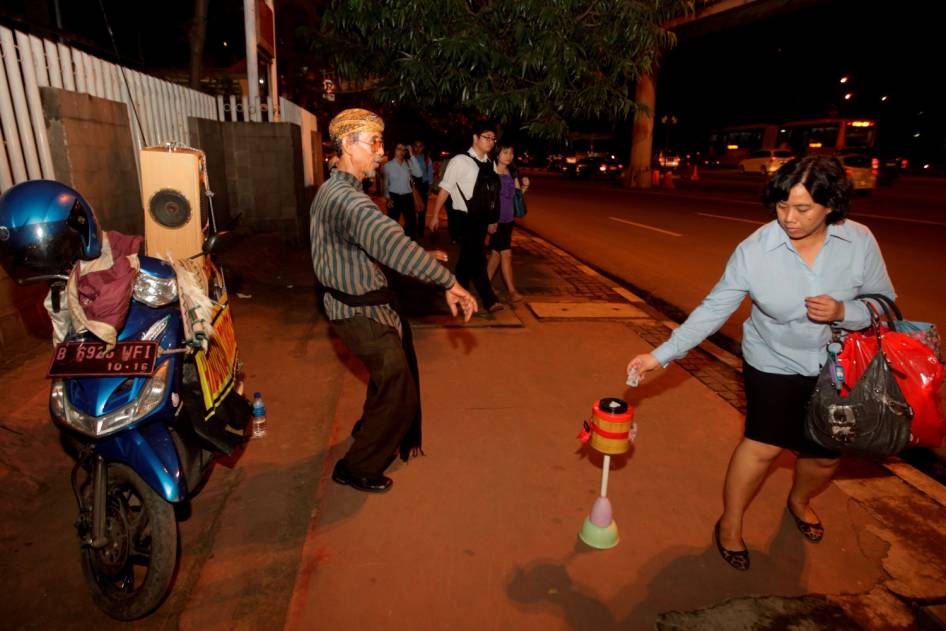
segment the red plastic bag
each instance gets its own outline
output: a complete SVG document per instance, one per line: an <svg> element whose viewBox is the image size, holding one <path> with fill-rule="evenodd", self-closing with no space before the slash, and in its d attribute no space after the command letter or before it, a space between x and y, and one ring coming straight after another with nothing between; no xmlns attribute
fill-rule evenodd
<svg viewBox="0 0 946 631"><path fill-rule="evenodd" d="M913 409L911 446L941 447L946 436L946 423L941 402L940 389L946 377L946 370L929 347L910 335L881 328L881 334L883 349L904 396ZM877 351L877 338L872 330L848 334L838 359L844 370L844 384L842 394L847 395L865 370Z"/></svg>

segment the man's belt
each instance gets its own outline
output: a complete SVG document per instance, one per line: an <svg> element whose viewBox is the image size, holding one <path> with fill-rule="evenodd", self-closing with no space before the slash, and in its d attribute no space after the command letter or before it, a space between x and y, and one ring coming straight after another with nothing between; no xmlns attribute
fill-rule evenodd
<svg viewBox="0 0 946 631"><path fill-rule="evenodd" d="M369 306L390 305L396 309L397 300L396 295L391 289L387 287L370 291L364 294L357 295L347 293L331 287L325 286L325 291L334 298L346 305L354 307Z"/></svg>

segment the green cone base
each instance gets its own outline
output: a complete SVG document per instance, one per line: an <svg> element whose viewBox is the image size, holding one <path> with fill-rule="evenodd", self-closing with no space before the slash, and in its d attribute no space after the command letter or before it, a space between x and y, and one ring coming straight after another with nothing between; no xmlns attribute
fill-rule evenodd
<svg viewBox="0 0 946 631"><path fill-rule="evenodd" d="M579 535L580 540L590 547L598 549L608 549L616 546L619 542L619 536L616 524L613 520L607 527L600 527L595 525L591 522L590 518L586 518L583 523Z"/></svg>

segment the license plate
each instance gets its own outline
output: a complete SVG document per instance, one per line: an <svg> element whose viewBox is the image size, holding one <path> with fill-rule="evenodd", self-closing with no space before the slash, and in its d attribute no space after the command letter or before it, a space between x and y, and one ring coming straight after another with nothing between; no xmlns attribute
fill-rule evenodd
<svg viewBox="0 0 946 631"><path fill-rule="evenodd" d="M149 376L154 373L158 352L158 343L154 341L120 341L110 350L106 350L106 344L99 342L67 342L59 344L56 349L47 376L53 378L102 376Z"/></svg>

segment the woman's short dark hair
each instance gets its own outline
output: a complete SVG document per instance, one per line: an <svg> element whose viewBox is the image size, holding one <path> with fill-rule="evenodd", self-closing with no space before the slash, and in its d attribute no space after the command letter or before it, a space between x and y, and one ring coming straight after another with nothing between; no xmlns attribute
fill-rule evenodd
<svg viewBox="0 0 946 631"><path fill-rule="evenodd" d="M787 200L791 189L798 184L802 184L815 202L832 210L825 219L828 224L839 222L846 216L850 206L852 187L844 168L837 158L821 155L811 155L785 163L769 180L763 190L762 199L765 206L774 214L778 203Z"/></svg>

